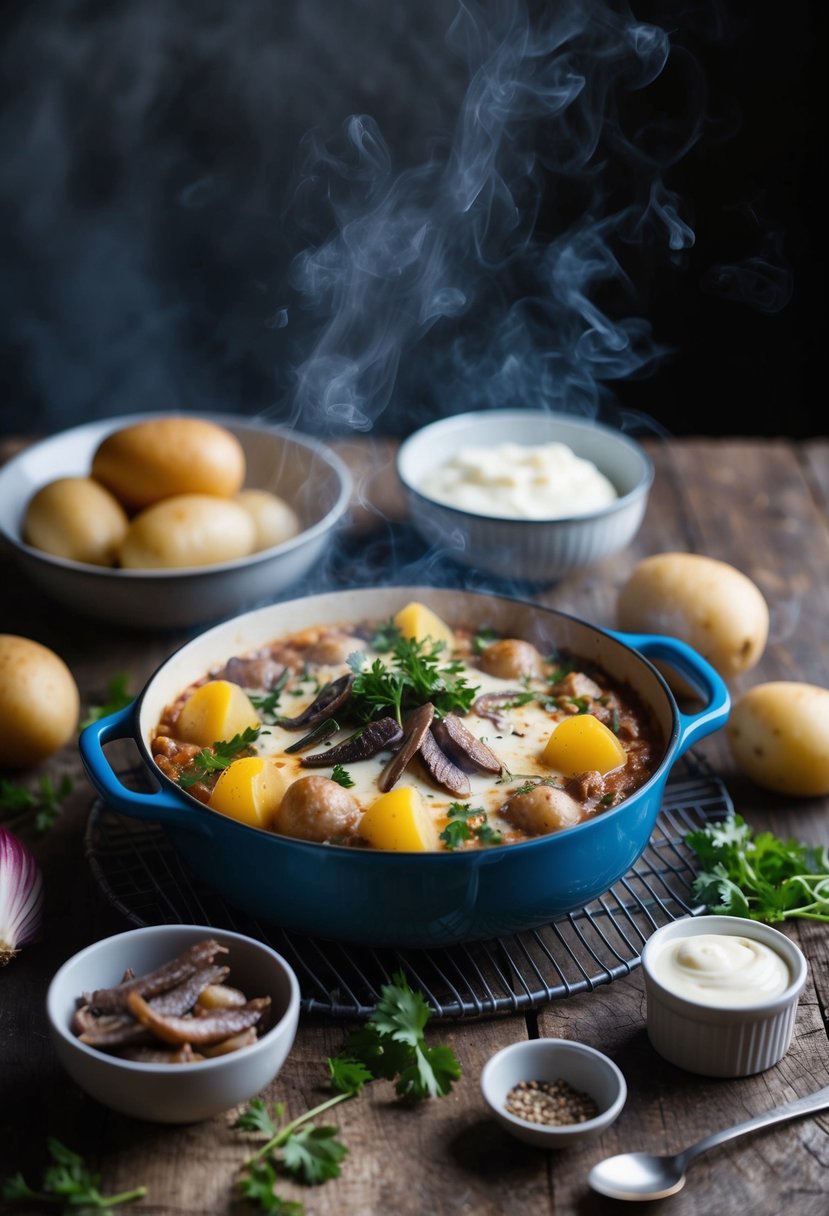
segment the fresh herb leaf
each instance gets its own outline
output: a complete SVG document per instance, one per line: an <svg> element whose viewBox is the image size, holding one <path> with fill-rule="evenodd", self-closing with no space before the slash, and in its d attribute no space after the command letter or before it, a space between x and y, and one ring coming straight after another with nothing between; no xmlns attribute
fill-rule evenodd
<svg viewBox="0 0 829 1216"><path fill-rule="evenodd" d="M380 625L370 640L371 647L379 653L391 651L401 636L400 630L393 620L393 618Z"/></svg>
<svg viewBox="0 0 829 1216"><path fill-rule="evenodd" d="M295 1201L285 1200L276 1194L274 1189L277 1182L277 1173L270 1161L259 1161L250 1164L245 1173L238 1181L238 1189L241 1196L260 1210L270 1216L303 1216L303 1205Z"/></svg>
<svg viewBox="0 0 829 1216"><path fill-rule="evenodd" d="M367 1021L347 1036L343 1052L328 1061L329 1076L335 1095L281 1127L284 1107L275 1103L270 1111L261 1099L253 1099L235 1121L234 1128L266 1136L265 1142L244 1164L238 1187L241 1196L264 1212L285 1216L297 1216L303 1208L279 1199L274 1190L280 1171L287 1171L308 1185L317 1185L337 1176L348 1148L336 1139L336 1127L312 1125L314 1119L328 1109L359 1094L368 1082L380 1078L396 1081L397 1095L412 1100L447 1094L462 1072L452 1049L444 1046L428 1047L422 1034L431 1012L421 994L412 990L401 971L382 989L376 1008Z"/></svg>
<svg viewBox="0 0 829 1216"><path fill-rule="evenodd" d="M829 852L825 846L813 846L765 832L756 835L742 817L733 813L724 820L686 834L685 842L696 854L702 867L692 886L692 894L711 911L771 923L797 918L829 922Z"/></svg>
<svg viewBox="0 0 829 1216"><path fill-rule="evenodd" d="M454 819L449 821L446 827L439 833L439 838L444 844L447 850L452 851L461 847L473 838L473 832L468 823L463 820Z"/></svg>
<svg viewBox="0 0 829 1216"><path fill-rule="evenodd" d="M549 682L553 687L562 682L566 677L574 671L575 667L574 662L568 659L563 659L555 653L548 656L548 661L557 663L556 667L550 675Z"/></svg>
<svg viewBox="0 0 829 1216"><path fill-rule="evenodd" d="M72 780L67 776L62 777L56 787L49 776L43 774L35 792L6 780L0 781L0 821L7 824L30 819L34 813L34 826L37 833L44 833L53 827L60 813L61 805L73 790L74 786Z"/></svg>
<svg viewBox="0 0 829 1216"><path fill-rule="evenodd" d="M488 824L486 811L480 807L472 807L468 804L452 802L447 809L448 824L438 836L449 852L476 838L480 843L489 845L501 843L502 834Z"/></svg>
<svg viewBox="0 0 829 1216"><path fill-rule="evenodd" d="M331 774L331 779L344 788L350 788L356 784L347 770L340 764L335 764Z"/></svg>
<svg viewBox="0 0 829 1216"><path fill-rule="evenodd" d="M374 1079L373 1075L360 1060L354 1059L343 1055L328 1059L329 1074L332 1086L337 1092L349 1095L355 1095L360 1093L365 1084Z"/></svg>
<svg viewBox="0 0 829 1216"><path fill-rule="evenodd" d="M52 1162L44 1171L39 1192L31 1188L20 1173L4 1181L1 1193L4 1201L60 1204L66 1209L87 1211L108 1209L132 1202L146 1195L146 1187L139 1187L114 1195L103 1195L99 1189L100 1175L92 1173L88 1168L83 1158L51 1136L47 1141L47 1146Z"/></svg>
<svg viewBox="0 0 829 1216"><path fill-rule="evenodd" d="M519 693L508 701L504 701L499 707L504 710L521 707L535 700L537 695L534 692L528 691L527 692Z"/></svg>
<svg viewBox="0 0 829 1216"><path fill-rule="evenodd" d="M285 1169L308 1185L317 1185L340 1175L340 1162L348 1153L347 1147L335 1139L338 1129L333 1126L304 1126L293 1133L286 1141L282 1150L282 1158Z"/></svg>
<svg viewBox="0 0 829 1216"><path fill-rule="evenodd" d="M463 664L455 659L441 665L441 655L445 648L444 643L398 637L393 646L389 665L377 657L367 667L365 656L359 653L349 656L348 663L355 676L351 691L350 708L365 721L391 713L402 726L404 710L430 702L434 704L436 713L441 717L451 712L467 713L478 690L468 684Z"/></svg>
<svg viewBox="0 0 829 1216"><path fill-rule="evenodd" d="M269 724L273 724L279 715L279 708L281 697L291 673L290 669L286 667L279 677L273 689L266 694L247 693L251 702Z"/></svg>
<svg viewBox="0 0 829 1216"><path fill-rule="evenodd" d="M103 705L90 705L87 709L87 715L79 724L79 731L104 717L119 711L131 703L134 698L128 687L129 677L122 673L112 677L106 686L105 695L106 699Z"/></svg>
<svg viewBox="0 0 829 1216"><path fill-rule="evenodd" d="M486 821L475 829L475 834L479 841L486 845L491 845L500 844L503 838L501 832L489 825Z"/></svg>
<svg viewBox="0 0 829 1216"><path fill-rule="evenodd" d="M430 1016L430 1010L422 995L409 986L402 971L392 976L393 982L383 987L375 1010L369 1020L380 1036L407 1047L409 1060L406 1067L402 1069L395 1088L398 1094L415 1100L447 1094L451 1088L452 1082L460 1077L460 1065L449 1048L428 1050L422 1033Z"/></svg>
<svg viewBox="0 0 829 1216"><path fill-rule="evenodd" d="M480 655L486 650L489 645L497 639L499 635L495 630L485 628L476 632L472 639L472 650L474 654Z"/></svg>
<svg viewBox="0 0 829 1216"><path fill-rule="evenodd" d="M230 741L216 741L208 748L202 749L179 775L178 784L183 788L187 788L203 780L211 774L224 770L243 752L247 751L256 741L261 731L261 727L248 727L240 734L236 734Z"/></svg>
<svg viewBox="0 0 829 1216"><path fill-rule="evenodd" d="M263 1133L269 1136L275 1135L278 1129L274 1119L281 1120L284 1114L284 1106L280 1103L274 1104L272 1108L273 1114L269 1113L265 1103L262 1099L256 1098L251 1100L245 1110L239 1115L232 1127L244 1130Z"/></svg>

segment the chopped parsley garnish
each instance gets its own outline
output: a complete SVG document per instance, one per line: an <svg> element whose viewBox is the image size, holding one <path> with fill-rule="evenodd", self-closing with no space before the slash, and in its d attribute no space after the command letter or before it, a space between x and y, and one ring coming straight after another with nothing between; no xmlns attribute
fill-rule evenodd
<svg viewBox="0 0 829 1216"><path fill-rule="evenodd" d="M444 843L446 850L453 851L474 839L483 844L492 845L500 843L503 835L487 823L487 813L480 807L472 807L468 804L455 802L450 804L447 811L448 821L446 828L440 833L439 838Z"/></svg>
<svg viewBox="0 0 829 1216"><path fill-rule="evenodd" d="M264 695L260 694L249 693L249 698L254 706L259 711L264 719L272 723L280 716L278 711L282 693L290 677L290 671L287 667L282 673L273 689Z"/></svg>
<svg viewBox="0 0 829 1216"><path fill-rule="evenodd" d="M178 783L184 789L203 781L211 775L227 768L242 753L250 749L259 736L261 727L247 727L242 733L234 736L231 740L214 742L211 747L202 749L179 776Z"/></svg>
<svg viewBox="0 0 829 1216"><path fill-rule="evenodd" d="M398 637L392 646L390 664L376 657L367 667L365 656L357 652L349 656L348 663L355 676L351 692L350 709L365 722L391 713L401 725L406 710L432 701L439 718L451 712L467 713L478 690L467 682L463 663L456 660L440 663L445 643Z"/></svg>
<svg viewBox="0 0 829 1216"><path fill-rule="evenodd" d="M353 787L355 783L347 770L340 764L335 764L331 774L331 779L345 789Z"/></svg>

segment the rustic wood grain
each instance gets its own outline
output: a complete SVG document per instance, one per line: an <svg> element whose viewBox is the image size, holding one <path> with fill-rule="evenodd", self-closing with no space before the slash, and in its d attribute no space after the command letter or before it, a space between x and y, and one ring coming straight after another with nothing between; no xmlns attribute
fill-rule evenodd
<svg viewBox="0 0 829 1216"><path fill-rule="evenodd" d="M711 1131L829 1082L829 931L826 925L798 921L784 928L803 948L811 967L791 1050L779 1065L758 1077L717 1081L686 1074L661 1060L648 1044L641 972L554 1003L534 1014L428 1025L429 1040L449 1042L461 1061L464 1075L449 1097L407 1109L383 1081L330 1112L350 1150L340 1178L312 1190L284 1182L279 1193L303 1203L309 1216L501 1216L599 1216L617 1207L587 1191L585 1179L590 1165L604 1155L644 1147L672 1153ZM6 1115L0 1146L0 1175L19 1169L33 1182L43 1168L45 1137L52 1134L87 1157L109 1192L145 1183L149 1195L130 1211L155 1216L203 1216L244 1211L235 1200L234 1183L251 1143L231 1127L236 1111L191 1127L161 1127L118 1116L86 1098L59 1070L48 1040L43 1001L49 979L63 960L89 941L130 926L101 897L84 855L83 834L92 796L73 745L26 777L71 775L76 787L54 831L32 843L47 879L47 932L0 973L0 1107ZM716 556L746 571L762 589L772 609L770 642L758 667L732 684L733 696L763 679L793 678L829 685L829 441L713 440L647 440L656 478L642 530L624 553L538 592L542 602L613 628L618 590L640 557L677 548ZM487 1057L503 1044L536 1034L581 1039L612 1055L628 1079L629 1101L616 1124L595 1141L549 1155L512 1141L488 1115L479 1091L479 1073ZM711 1152L693 1166L686 1189L670 1201L672 1216L711 1216L745 1210L755 1216L823 1216L829 1205L829 1118L825 1115L771 1129ZM0 552L3 587L0 630L34 637L60 652L76 675L84 704L100 703L111 675L125 672L135 693L188 632L130 633L82 619L50 604L18 574L8 553ZM700 746L725 779L736 808L756 827L829 845L829 799L790 800L765 793L739 777L721 733ZM304 1018L288 1064L262 1097L284 1103L291 1117L327 1096L325 1058L338 1050L349 1027L337 1019ZM403 519L406 505L394 472L394 446L361 441L340 446L356 477L351 527L367 535L379 519ZM0 458L20 448L22 441L8 440Z"/></svg>

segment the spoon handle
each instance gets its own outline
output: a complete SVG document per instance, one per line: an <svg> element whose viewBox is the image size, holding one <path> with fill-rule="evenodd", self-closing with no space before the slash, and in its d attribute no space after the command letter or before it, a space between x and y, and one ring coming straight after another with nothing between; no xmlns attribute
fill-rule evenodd
<svg viewBox="0 0 829 1216"><path fill-rule="evenodd" d="M712 1148L754 1130L806 1114L820 1111L829 1108L829 1085L811 1094L780 1106L733 1126L711 1134L683 1151L678 1157L683 1169L698 1156Z"/></svg>

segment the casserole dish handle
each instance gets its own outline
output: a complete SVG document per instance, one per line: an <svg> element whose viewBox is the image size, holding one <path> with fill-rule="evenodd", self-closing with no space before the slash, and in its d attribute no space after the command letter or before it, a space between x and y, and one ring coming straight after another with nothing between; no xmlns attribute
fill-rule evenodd
<svg viewBox="0 0 829 1216"><path fill-rule="evenodd" d="M161 788L136 792L123 785L113 769L104 751L104 744L123 739L134 739L134 702L124 708L86 726L79 736L79 750L84 767L91 782L108 806L120 813L137 818L150 819L185 828L189 831L207 832L207 826L200 821L197 808L190 809L177 795Z"/></svg>
<svg viewBox="0 0 829 1216"><path fill-rule="evenodd" d="M731 704L730 694L725 683L709 662L685 642L669 636L620 632L612 632L615 637L638 651L651 661L658 660L666 663L692 684L706 703L698 713L690 714L678 710L679 734L675 758L679 758L697 741L724 726L728 718Z"/></svg>

